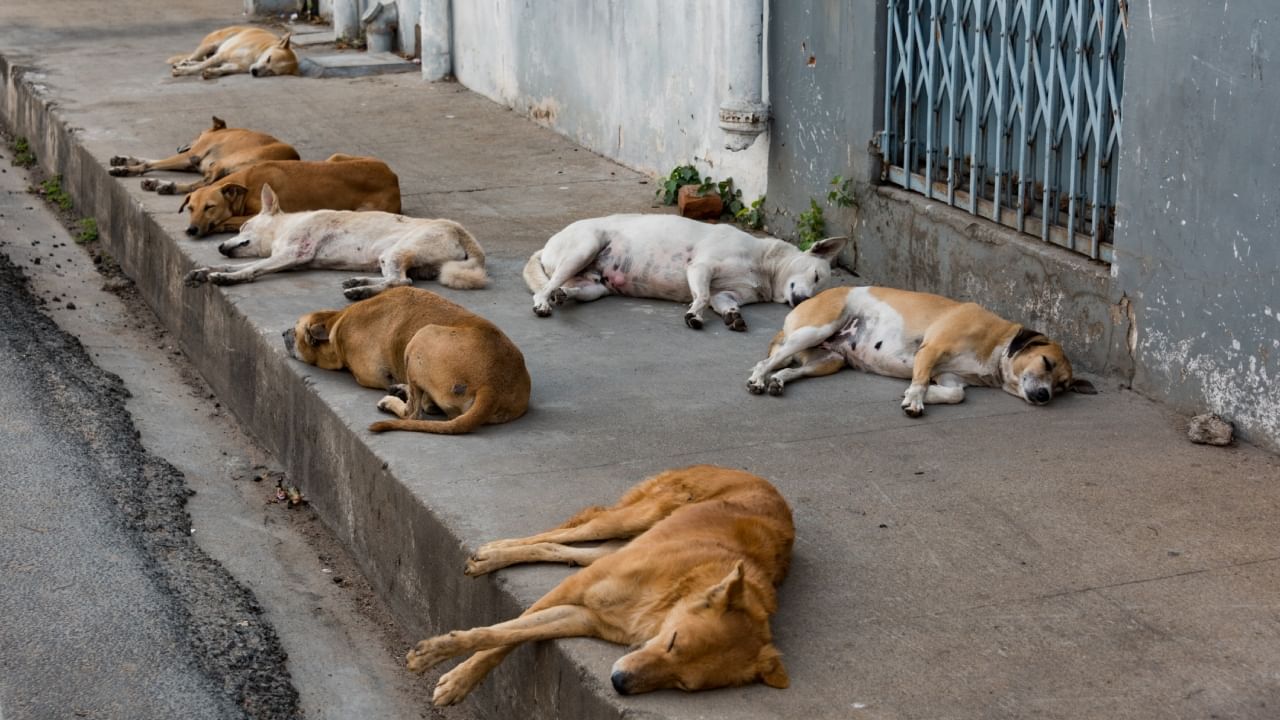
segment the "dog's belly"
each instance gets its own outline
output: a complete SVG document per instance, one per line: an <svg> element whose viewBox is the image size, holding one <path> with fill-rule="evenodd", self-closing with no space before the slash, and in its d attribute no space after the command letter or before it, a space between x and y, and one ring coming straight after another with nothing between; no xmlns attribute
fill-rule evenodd
<svg viewBox="0 0 1280 720"><path fill-rule="evenodd" d="M615 237L600 251L585 273L599 273L605 286L616 294L683 302L692 302L692 295L687 277L687 269L693 253L693 248L661 242L636 242L624 237Z"/></svg>
<svg viewBox="0 0 1280 720"><path fill-rule="evenodd" d="M851 291L846 302L846 324L823 344L824 348L840 353L850 367L867 372L893 377L908 378L912 376L915 355L920 346L921 337L907 337L904 321L900 313L891 306L875 298L864 288L857 288Z"/></svg>

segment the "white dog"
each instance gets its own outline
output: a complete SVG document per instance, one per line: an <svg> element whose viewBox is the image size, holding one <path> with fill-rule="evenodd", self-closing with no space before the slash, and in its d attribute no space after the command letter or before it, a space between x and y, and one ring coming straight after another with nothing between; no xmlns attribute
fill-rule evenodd
<svg viewBox="0 0 1280 720"><path fill-rule="evenodd" d="M729 225L712 225L672 215L617 215L578 221L551 237L544 248L531 256L522 275L533 294L533 311L541 318L551 315L551 307L572 299L583 303L614 294L692 303L684 317L686 325L697 330L703 326L702 312L709 305L735 331L747 330L738 307L757 302L785 302L794 306L813 295L831 274L831 265L845 243L845 238L827 238L805 252L779 239L756 237Z"/></svg>
<svg viewBox="0 0 1280 720"><path fill-rule="evenodd" d="M218 250L228 257L258 256L265 259L247 264L199 268L188 273L184 280L191 287L207 281L219 285L251 282L259 276L301 266L319 269L381 270L382 278L351 278L343 283L345 297L354 300L368 298L391 287L412 285L412 278L425 279L438 277L441 284L458 289L482 288L487 282L484 252L472 235L457 222L440 219L421 219L377 211L340 211L328 210L282 213L272 187L263 185L260 212L242 225L238 235L220 244Z"/></svg>

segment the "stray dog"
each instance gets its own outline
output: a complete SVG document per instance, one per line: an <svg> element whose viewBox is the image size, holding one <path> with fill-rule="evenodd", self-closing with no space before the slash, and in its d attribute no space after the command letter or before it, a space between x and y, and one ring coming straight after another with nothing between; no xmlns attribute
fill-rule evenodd
<svg viewBox="0 0 1280 720"><path fill-rule="evenodd" d="M796 305L811 296L830 275L832 265L846 238L828 238L817 243L805 253L780 239L755 237L729 225L711 225L673 215L654 214L650 215L616 215L578 221L551 237L545 247L531 256L522 274L533 295L533 311L542 318L551 315L551 307L572 299L585 303L612 294L692 303L684 316L685 324L697 330L703 326L702 312L709 305L733 331L746 331L746 324L739 311L740 305L769 301Z"/></svg>
<svg viewBox="0 0 1280 720"><path fill-rule="evenodd" d="M670 687L690 691L760 682L779 689L789 686L789 678L771 638L769 618L777 610L776 589L787 572L795 533L790 510L780 493L763 478L741 471L706 464L663 472L636 485L612 508L588 507L558 528L535 536L487 543L467 562L466 574L474 576L523 562L557 562L587 566L552 589L516 619L486 627L457 631L424 640L408 653L407 666L420 673L453 656L476 653L439 679L432 699L438 707L459 702L520 643L554 638L588 636L635 647L612 666L611 681L617 692L628 695ZM576 548L564 544L614 539L631 542Z"/></svg>
<svg viewBox="0 0 1280 720"><path fill-rule="evenodd" d="M293 147L267 134L239 128L227 128L225 121L214 115L211 128L202 132L193 142L178 149L177 154L160 160L148 160L131 157L115 156L110 159L109 175L120 177L141 175L154 170L200 173L203 177L199 180L180 185L170 181L160 181L150 178L142 180L142 188L162 194L185 194L258 162L273 160L299 160L300 156Z"/></svg>
<svg viewBox="0 0 1280 720"><path fill-rule="evenodd" d="M392 287L411 285L413 278L439 278L440 284L457 289L483 288L487 281L484 252L472 235L456 222L440 219L421 219L374 211L359 212L326 210L284 214L269 183L261 189L261 212L243 224L238 235L218 245L219 252L229 257L258 257L266 259L246 264L199 268L188 273L183 281L193 288L206 280L218 286L252 281L262 275L302 266L325 269L382 271L382 278L351 278L343 283L345 297L354 300L367 298Z"/></svg>
<svg viewBox="0 0 1280 720"><path fill-rule="evenodd" d="M1005 320L974 303L961 303L938 295L878 287L843 287L826 290L791 311L771 343L768 357L756 365L747 383L751 393L781 395L785 383L798 377L831 375L846 366L891 377L912 379L903 397L902 408L911 418L923 415L925 404L953 404L963 402L965 385L995 386L1038 406L1067 390L1094 395L1097 389L1087 380L1073 378L1072 368L1061 346L1043 334Z"/></svg>
<svg viewBox="0 0 1280 720"><path fill-rule="evenodd" d="M378 402L378 409L397 415L399 419L377 422L370 426L370 431L405 430L445 434L466 434L485 424L507 423L526 413L532 385L521 352L502 331L485 319L429 291L399 286L339 310L313 312L301 317L294 327L284 331L284 342L289 356L327 370L349 369L360 385L390 392ZM419 415L436 412L448 416L445 420L419 419Z"/></svg>
<svg viewBox="0 0 1280 720"><path fill-rule="evenodd" d="M173 77L199 74L205 80L221 76L248 72L255 77L278 75L297 75L299 67L297 56L290 46L291 34L278 37L265 29L249 26L232 26L215 31L206 36L195 51L189 55L178 55L168 59Z"/></svg>
<svg viewBox="0 0 1280 720"><path fill-rule="evenodd" d="M373 158L336 154L324 161L271 161L254 164L186 195L178 212L191 207L191 220L186 232L189 236L200 237L213 233L238 231L243 224L261 211L260 199L264 185L271 184L283 212L327 209L338 210L377 210L398 214L402 208L398 178L386 164Z"/></svg>

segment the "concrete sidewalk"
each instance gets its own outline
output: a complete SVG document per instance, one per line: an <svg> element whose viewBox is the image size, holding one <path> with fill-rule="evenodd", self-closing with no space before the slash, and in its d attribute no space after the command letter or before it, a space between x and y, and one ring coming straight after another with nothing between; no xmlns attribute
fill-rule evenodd
<svg viewBox="0 0 1280 720"><path fill-rule="evenodd" d="M62 174L83 213L97 218L108 245L227 406L299 477L308 495L397 613L409 638L512 616L569 572L557 567L522 567L472 581L460 573L465 555L485 540L526 534L556 524L585 504L608 503L645 474L682 463L711 462L749 469L773 480L793 504L799 538L774 628L793 682L786 692L760 686L692 695L668 692L623 699L609 689L608 668L624 649L588 639L546 643L514 653L467 702L492 717L835 718L1273 718L1280 710L1280 460L1250 447L1210 449L1186 443L1174 416L1110 383L1095 397L1067 397L1036 409L995 390L974 390L959 407L932 407L922 421L906 418L898 408L902 382L852 373L794 384L783 399L747 395L744 380L786 312L782 306L749 306L750 333L687 330L675 304L609 298L536 320L518 272L524 261L550 234L579 217L650 209L655 185L454 84L429 85L405 75L352 80L231 77L212 82L170 78L162 59L194 44L206 31L242 20L238 0L116 0L105 13L96 2L9 0L0 6L0 112L7 126L31 139L44 166ZM442 293L495 321L522 347L534 381L533 408L521 421L457 438L366 432L380 394L285 358L278 334L304 311L344 305L337 283L351 273L296 272L233 288L184 288L181 274L218 257L214 242L186 240L176 198L142 193L136 179L110 179L105 163L112 154L163 156L207 126L211 114L282 137L311 160L339 151L380 156L400 175L407 214L453 218L467 226L487 249L493 283L484 291Z"/></svg>

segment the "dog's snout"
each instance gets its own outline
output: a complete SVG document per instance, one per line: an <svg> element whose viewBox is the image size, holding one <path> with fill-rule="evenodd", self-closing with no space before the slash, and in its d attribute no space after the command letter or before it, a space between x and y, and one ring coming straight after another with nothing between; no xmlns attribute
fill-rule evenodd
<svg viewBox="0 0 1280 720"><path fill-rule="evenodd" d="M788 302L791 307L795 307L810 298L810 297L802 293L793 293L788 297Z"/></svg>
<svg viewBox="0 0 1280 720"><path fill-rule="evenodd" d="M1039 388L1032 393L1031 396L1034 403L1041 404L1046 404L1051 398L1051 393L1049 389L1045 388Z"/></svg>
<svg viewBox="0 0 1280 720"><path fill-rule="evenodd" d="M257 77L259 76L259 72L258 68L254 67L256 68L251 68L250 72L253 77Z"/></svg>
<svg viewBox="0 0 1280 720"><path fill-rule="evenodd" d="M628 684L630 677L627 673L620 671L614 671L611 675L611 681L615 691L622 695L630 695Z"/></svg>
<svg viewBox="0 0 1280 720"><path fill-rule="evenodd" d="M186 230L186 234L193 237L197 235L199 231L198 227L193 224L188 226Z"/></svg>
<svg viewBox="0 0 1280 720"><path fill-rule="evenodd" d="M218 244L218 251L223 255L229 257L232 255L231 248L226 243Z"/></svg>

